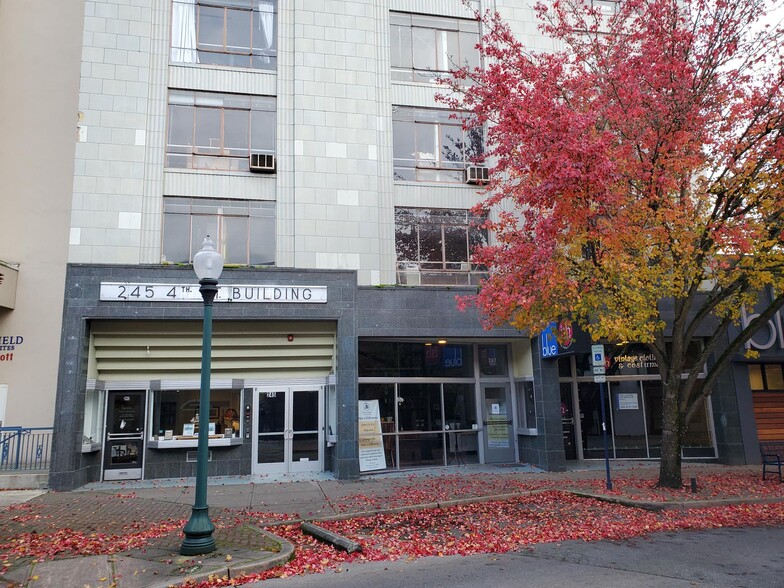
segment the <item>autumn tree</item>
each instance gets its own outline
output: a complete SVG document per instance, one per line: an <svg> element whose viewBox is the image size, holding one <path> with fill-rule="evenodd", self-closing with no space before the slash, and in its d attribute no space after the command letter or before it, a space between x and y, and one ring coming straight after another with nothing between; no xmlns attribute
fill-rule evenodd
<svg viewBox="0 0 784 588"><path fill-rule="evenodd" d="M490 215L495 241L477 252L474 259L490 269L476 296L461 302L478 306L489 325L509 323L534 334L542 330L550 320L569 318L599 342L642 342L657 359L663 390L663 428L659 485L681 487L681 449L687 425L711 392L719 376L754 331L784 305L783 248L784 194L783 32L776 26L764 26L771 20L766 0L621 0L612 16L579 0L558 0L536 7L543 32L553 39L553 52L534 52L521 43L497 13L476 14L484 22L484 69L457 72L449 105L472 112L487 129L488 154L493 165L491 180L477 209ZM754 306L771 287L774 301L727 345L728 326L739 321L741 308ZM696 362L686 361L686 351L697 341L701 350Z"/></svg>

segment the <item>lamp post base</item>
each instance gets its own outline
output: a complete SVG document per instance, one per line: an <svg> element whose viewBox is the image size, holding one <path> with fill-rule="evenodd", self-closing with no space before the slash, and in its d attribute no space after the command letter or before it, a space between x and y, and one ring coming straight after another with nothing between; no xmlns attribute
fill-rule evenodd
<svg viewBox="0 0 784 588"><path fill-rule="evenodd" d="M199 555L209 553L216 550L216 545L213 536L212 536L215 528L208 516L208 506L199 507L193 506L191 517L183 529L185 536L180 548L180 554L185 555Z"/></svg>

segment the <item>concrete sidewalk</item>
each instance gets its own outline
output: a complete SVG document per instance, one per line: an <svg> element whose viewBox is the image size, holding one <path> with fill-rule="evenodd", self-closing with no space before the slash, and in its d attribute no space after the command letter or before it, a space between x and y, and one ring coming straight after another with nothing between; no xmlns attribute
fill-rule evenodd
<svg viewBox="0 0 784 588"><path fill-rule="evenodd" d="M32 491L0 492L0 506L16 501L16 505L0 509L0 543L6 543L26 533L54 533L63 529L71 530L57 540L67 542L69 533L87 540L122 542L127 535L160 527L160 537L147 541L144 549L131 546L113 555L77 557L61 555L43 562L18 560L1 579L26 587L69 586L65 578L76 580L78 586L127 588L177 585L186 579L205 579L214 574L235 576L244 572L257 572L285 563L294 552L291 544L269 532L269 525L282 520L312 520L435 506L459 501L468 502L519 495L531 487L567 489L580 480L604 480L604 462L581 462L565 473L550 474L525 465L497 466L481 465L378 474L351 481L338 481L324 474L312 480L299 477L223 477L209 479L208 500L211 521L215 522L217 551L208 556L186 557L178 555L181 525L190 516L194 495L194 479L180 479L92 484L77 491L64 493ZM613 463L613 475L654 479L658 473L658 463L629 461ZM684 465L684 478L712 473L759 472L759 466L738 467L692 464ZM743 502L747 498L735 496L731 502Z"/></svg>

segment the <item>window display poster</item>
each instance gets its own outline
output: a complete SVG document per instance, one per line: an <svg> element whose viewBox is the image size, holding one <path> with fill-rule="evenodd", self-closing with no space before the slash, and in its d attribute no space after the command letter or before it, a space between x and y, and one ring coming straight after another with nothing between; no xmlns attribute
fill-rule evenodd
<svg viewBox="0 0 784 588"><path fill-rule="evenodd" d="M487 433L487 442L489 448L504 449L510 447L509 430L506 407L505 403L497 402L493 402L488 399L487 404L490 410L487 416L487 423L486 427Z"/></svg>
<svg viewBox="0 0 784 588"><path fill-rule="evenodd" d="M638 395L635 393L618 393L617 396L618 410L638 410L639 408Z"/></svg>
<svg viewBox="0 0 784 588"><path fill-rule="evenodd" d="M369 471L387 468L383 445L379 405L378 400L360 400L358 414L359 436L359 457L360 471Z"/></svg>

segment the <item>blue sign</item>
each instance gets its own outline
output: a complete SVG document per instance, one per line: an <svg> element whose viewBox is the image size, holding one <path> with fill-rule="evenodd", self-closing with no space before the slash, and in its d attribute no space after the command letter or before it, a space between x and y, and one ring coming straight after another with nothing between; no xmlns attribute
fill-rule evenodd
<svg viewBox="0 0 784 588"><path fill-rule="evenodd" d="M544 358L558 357L559 347L555 333L557 326L555 322L551 322L545 330L540 334L540 347L543 359Z"/></svg>

